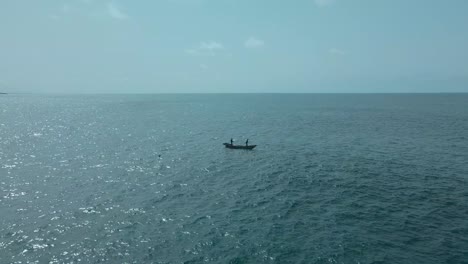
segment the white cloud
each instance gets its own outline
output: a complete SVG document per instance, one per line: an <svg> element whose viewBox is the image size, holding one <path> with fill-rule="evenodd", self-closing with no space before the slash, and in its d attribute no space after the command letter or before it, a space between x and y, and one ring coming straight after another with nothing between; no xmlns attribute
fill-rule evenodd
<svg viewBox="0 0 468 264"><path fill-rule="evenodd" d="M333 55L344 55L345 53L344 51L336 48L331 48L330 50L329 48L329 53Z"/></svg>
<svg viewBox="0 0 468 264"><path fill-rule="evenodd" d="M198 47L189 49L186 49L185 52L190 55L209 55L213 56L217 54L216 53L225 49L223 45L221 43L213 41L209 41L211 42L201 42Z"/></svg>
<svg viewBox="0 0 468 264"><path fill-rule="evenodd" d="M54 14L50 14L52 15L49 15L49 19L54 20L60 20L60 16Z"/></svg>
<svg viewBox="0 0 468 264"><path fill-rule="evenodd" d="M328 6L334 3L336 1L334 0L314 0L315 4L320 7Z"/></svg>
<svg viewBox="0 0 468 264"><path fill-rule="evenodd" d="M112 3L108 3L107 6L107 11L111 17L116 18L114 19L124 20L129 18L130 17L119 8L119 7Z"/></svg>
<svg viewBox="0 0 468 264"><path fill-rule="evenodd" d="M185 52L186 53L190 55L200 55L197 49L186 49Z"/></svg>
<svg viewBox="0 0 468 264"><path fill-rule="evenodd" d="M61 9L63 13L67 13L70 12L71 8L71 6L65 3L66 4L63 4Z"/></svg>
<svg viewBox="0 0 468 264"><path fill-rule="evenodd" d="M206 0L168 0L166 1L173 4L190 5L197 5L202 4L206 2Z"/></svg>
<svg viewBox="0 0 468 264"><path fill-rule="evenodd" d="M224 46L221 44L217 42L212 41L210 42L202 42L200 45L199 49L204 50L208 50L212 51L216 50L220 50L224 49Z"/></svg>
<svg viewBox="0 0 468 264"><path fill-rule="evenodd" d="M48 18L55 21L59 20L67 15L71 13L72 9L72 8L69 4L65 3L60 6L60 10L58 12L48 15Z"/></svg>
<svg viewBox="0 0 468 264"><path fill-rule="evenodd" d="M263 40L255 38L256 37L251 37L244 42L244 46L247 48L258 48L264 46L264 44L265 44Z"/></svg>

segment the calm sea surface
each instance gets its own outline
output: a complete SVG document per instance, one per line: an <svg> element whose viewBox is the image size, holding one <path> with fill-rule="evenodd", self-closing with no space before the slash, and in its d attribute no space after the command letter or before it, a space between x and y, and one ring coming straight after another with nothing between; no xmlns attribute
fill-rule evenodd
<svg viewBox="0 0 468 264"><path fill-rule="evenodd" d="M0 263L412 263L468 263L468 94L372 95L313 95L130 95L68 96L0 95ZM248 138L250 143L259 145L254 151L224 149L223 143L232 137L241 145Z"/></svg>

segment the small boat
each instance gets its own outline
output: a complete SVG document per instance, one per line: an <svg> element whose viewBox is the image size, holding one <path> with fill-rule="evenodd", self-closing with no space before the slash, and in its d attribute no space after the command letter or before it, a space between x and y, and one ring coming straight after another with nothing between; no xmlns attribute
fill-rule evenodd
<svg viewBox="0 0 468 264"><path fill-rule="evenodd" d="M255 145L246 145L248 146L242 145L235 145L228 143L223 143L223 144L226 148L235 149L241 149L252 150L257 146Z"/></svg>

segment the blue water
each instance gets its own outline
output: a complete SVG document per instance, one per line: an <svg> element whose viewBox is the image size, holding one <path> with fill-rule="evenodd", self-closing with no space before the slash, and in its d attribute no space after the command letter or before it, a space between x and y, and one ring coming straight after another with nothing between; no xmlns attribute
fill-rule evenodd
<svg viewBox="0 0 468 264"><path fill-rule="evenodd" d="M74 96L0 95L0 263L468 263L468 94L349 95L104 95ZM246 139L259 146L253 151L225 149L222 144L232 137L241 145Z"/></svg>

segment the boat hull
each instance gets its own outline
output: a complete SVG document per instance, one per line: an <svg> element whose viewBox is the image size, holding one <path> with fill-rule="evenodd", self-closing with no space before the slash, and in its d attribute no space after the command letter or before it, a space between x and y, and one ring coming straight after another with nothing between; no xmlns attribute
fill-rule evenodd
<svg viewBox="0 0 468 264"><path fill-rule="evenodd" d="M226 148L233 149L237 149L252 150L257 146L255 145L250 145L246 146L240 145L234 145L227 143L223 143L223 144Z"/></svg>

